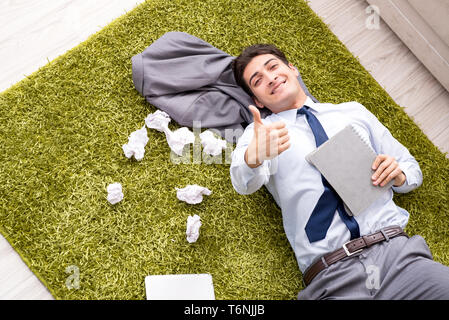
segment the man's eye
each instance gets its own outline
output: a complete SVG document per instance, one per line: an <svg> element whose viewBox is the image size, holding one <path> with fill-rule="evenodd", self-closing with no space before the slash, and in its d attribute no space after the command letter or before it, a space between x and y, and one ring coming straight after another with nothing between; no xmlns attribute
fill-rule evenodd
<svg viewBox="0 0 449 320"><path fill-rule="evenodd" d="M257 79L255 83L254 82L255 87L260 81L260 79Z"/></svg>
<svg viewBox="0 0 449 320"><path fill-rule="evenodd" d="M275 64L271 66L271 69L275 69L273 68L277 67L277 64Z"/></svg>

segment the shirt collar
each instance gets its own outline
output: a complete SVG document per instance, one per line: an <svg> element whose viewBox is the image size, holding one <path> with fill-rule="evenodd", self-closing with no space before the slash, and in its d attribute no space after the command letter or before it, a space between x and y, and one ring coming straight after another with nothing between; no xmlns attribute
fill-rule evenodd
<svg viewBox="0 0 449 320"><path fill-rule="evenodd" d="M290 109L277 113L276 116L277 116L292 123L295 123L298 109ZM315 110L316 111L318 111L317 105L308 95L304 103L304 104Z"/></svg>

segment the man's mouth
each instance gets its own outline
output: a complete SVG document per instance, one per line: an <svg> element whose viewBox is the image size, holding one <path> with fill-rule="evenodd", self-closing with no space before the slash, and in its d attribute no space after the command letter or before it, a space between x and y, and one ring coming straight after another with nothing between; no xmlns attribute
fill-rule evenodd
<svg viewBox="0 0 449 320"><path fill-rule="evenodd" d="M287 80L283 80L285 81L279 82L275 87L274 86L272 91L271 94L274 94L280 86L285 84Z"/></svg>

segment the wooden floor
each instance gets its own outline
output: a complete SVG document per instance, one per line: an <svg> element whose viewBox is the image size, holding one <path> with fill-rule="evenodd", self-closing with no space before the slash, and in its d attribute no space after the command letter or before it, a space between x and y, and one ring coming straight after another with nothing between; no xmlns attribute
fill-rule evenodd
<svg viewBox="0 0 449 320"><path fill-rule="evenodd" d="M323 0L309 0L310 7L315 11L334 33L358 59L377 81L417 124L435 145L443 152L448 152L445 157L449 158L449 93L445 89L431 74L398 37L393 32L384 21L380 19L378 29L371 29L366 26L372 26L370 16L375 12L369 9L369 4L362 0L339 0L335 1Z"/></svg>
<svg viewBox="0 0 449 320"><path fill-rule="evenodd" d="M410 51L381 19L378 29L369 29L366 25L369 14L365 11L369 4L362 0L309 0L309 5L322 19L398 104L412 117L433 143L444 152L449 152L449 94L416 58ZM130 10L144 0L66 0L62 1L46 0L6 0L0 2L0 20L2 24L2 31L0 35L0 91L4 90L58 56L85 40L87 36L99 30L114 19ZM54 299L47 289L28 268L7 241L0 235L0 299Z"/></svg>
<svg viewBox="0 0 449 320"><path fill-rule="evenodd" d="M87 39L88 36L98 31L118 17L128 12L145 0L0 0L0 22L1 26L0 39L0 91L7 89L13 84L29 75L55 58ZM29 269L5 239L0 234L0 299L54 299L48 290Z"/></svg>

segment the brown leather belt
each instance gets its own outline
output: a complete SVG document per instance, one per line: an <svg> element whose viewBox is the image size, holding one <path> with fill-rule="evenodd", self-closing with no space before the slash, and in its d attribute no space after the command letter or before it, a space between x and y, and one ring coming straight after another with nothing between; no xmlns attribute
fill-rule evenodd
<svg viewBox="0 0 449 320"><path fill-rule="evenodd" d="M333 252L327 254L323 256L314 263L305 271L303 279L307 287L317 274L326 268L342 259L353 255L360 252L374 244L381 242L400 235L407 236L407 235L400 226L392 226L384 228L379 231L369 235L363 236L345 243L341 248Z"/></svg>

